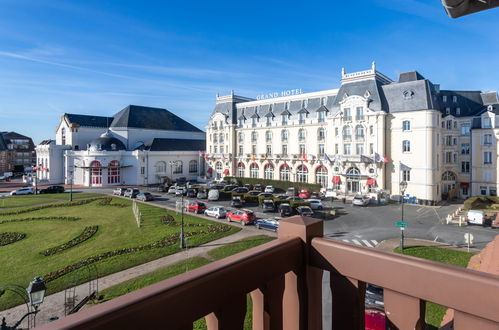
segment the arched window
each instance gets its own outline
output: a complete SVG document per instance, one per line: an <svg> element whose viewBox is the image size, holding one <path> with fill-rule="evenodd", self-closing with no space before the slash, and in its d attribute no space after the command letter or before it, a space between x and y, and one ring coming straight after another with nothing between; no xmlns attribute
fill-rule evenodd
<svg viewBox="0 0 499 330"><path fill-rule="evenodd" d="M356 178L360 176L360 174L361 174L359 169L354 167L352 167L347 170L346 175L347 177L351 177Z"/></svg>
<svg viewBox="0 0 499 330"><path fill-rule="evenodd" d="M327 170L324 166L320 166L316 169L315 178L316 183L321 185L321 187L325 187L327 186L328 178L328 174Z"/></svg>
<svg viewBox="0 0 499 330"><path fill-rule="evenodd" d="M264 179L269 180L273 180L274 176L274 168L272 164L266 164L264 168Z"/></svg>
<svg viewBox="0 0 499 330"><path fill-rule="evenodd" d="M280 174L279 176L281 181L290 181L290 169L288 165L285 164L280 167Z"/></svg>
<svg viewBox="0 0 499 330"><path fill-rule="evenodd" d="M155 165L156 172L159 173L165 173L167 168L166 162L162 161L158 161Z"/></svg>
<svg viewBox="0 0 499 330"><path fill-rule="evenodd" d="M305 141L306 137L306 130L302 128L300 129L299 129L298 133L298 137L299 141Z"/></svg>
<svg viewBox="0 0 499 330"><path fill-rule="evenodd" d="M61 137L62 139L61 144L64 145L66 144L66 129L63 127L61 130Z"/></svg>
<svg viewBox="0 0 499 330"><path fill-rule="evenodd" d="M183 162L179 160L177 160L172 164L173 166L173 174L179 174L183 173Z"/></svg>
<svg viewBox="0 0 499 330"><path fill-rule="evenodd" d="M223 165L222 162L218 161L217 163L216 161L215 167L216 177L219 178L222 176L223 169Z"/></svg>
<svg viewBox="0 0 499 330"><path fill-rule="evenodd" d="M241 161L237 166L237 177L244 177L245 175L245 166Z"/></svg>
<svg viewBox="0 0 499 330"><path fill-rule="evenodd" d="M93 161L90 165L91 169L90 170L90 181L91 185L101 185L102 183L102 167L101 163L97 161Z"/></svg>
<svg viewBox="0 0 499 330"><path fill-rule="evenodd" d="M120 183L120 167L119 161L115 160L114 160L109 163L108 172L108 184L115 184Z"/></svg>
<svg viewBox="0 0 499 330"><path fill-rule="evenodd" d="M288 141L289 134L288 130L285 130L285 129L281 131L281 140L285 142L286 141Z"/></svg>
<svg viewBox="0 0 499 330"><path fill-rule="evenodd" d="M259 168L257 164L256 163L252 163L250 167L250 178L258 178L259 174Z"/></svg>
<svg viewBox="0 0 499 330"><path fill-rule="evenodd" d="M189 173L196 173L198 170L198 161L196 160L190 160L189 163Z"/></svg>
<svg viewBox="0 0 499 330"><path fill-rule="evenodd" d="M324 141L326 137L326 132L325 128L322 127L318 129L317 137L318 141Z"/></svg>
<svg viewBox="0 0 499 330"><path fill-rule="evenodd" d="M364 137L364 127L361 125L357 125L355 128L355 133L356 139L363 139Z"/></svg>
<svg viewBox="0 0 499 330"><path fill-rule="evenodd" d="M272 132L270 131L266 131L265 135L266 139L267 143L268 142L272 141Z"/></svg>
<svg viewBox="0 0 499 330"><path fill-rule="evenodd" d="M300 165L297 169L297 182L303 183L307 183L308 181L308 169L306 166L302 165Z"/></svg>
<svg viewBox="0 0 499 330"><path fill-rule="evenodd" d="M447 171L442 174L442 181L456 181L456 176L453 172L449 171Z"/></svg>
<svg viewBox="0 0 499 330"><path fill-rule="evenodd" d="M352 134L351 133L351 127L349 126L344 126L343 129L343 138L346 139L350 139Z"/></svg>

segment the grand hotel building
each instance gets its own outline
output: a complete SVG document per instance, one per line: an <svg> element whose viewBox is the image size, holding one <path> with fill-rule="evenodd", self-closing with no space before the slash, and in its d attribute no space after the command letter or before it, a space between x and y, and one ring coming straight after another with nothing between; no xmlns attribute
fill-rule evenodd
<svg viewBox="0 0 499 330"><path fill-rule="evenodd" d="M405 193L415 197L424 204L431 204L451 196L465 198L472 195L496 195L498 174L497 159L497 135L499 131L499 102L497 92L465 91L444 90L415 71L400 73L397 82L377 71L374 62L371 69L347 74L343 69L340 88L330 90L257 100L236 95L217 96L216 105L206 128L206 146L207 175L219 178L230 175L234 176L314 183L319 183L324 187L331 187L341 193L352 194L385 191L392 194L400 194L400 181L408 182Z"/></svg>

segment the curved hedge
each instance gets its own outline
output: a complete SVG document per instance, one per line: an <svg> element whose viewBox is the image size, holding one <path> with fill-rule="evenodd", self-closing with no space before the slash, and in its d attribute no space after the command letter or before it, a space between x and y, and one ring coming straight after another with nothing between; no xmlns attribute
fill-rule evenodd
<svg viewBox="0 0 499 330"><path fill-rule="evenodd" d="M48 256L58 253L77 245L87 240L91 237L97 232L98 228L98 226L89 226L91 227L86 227L80 235L69 241L61 245L54 247L42 252L43 255Z"/></svg>
<svg viewBox="0 0 499 330"><path fill-rule="evenodd" d="M53 220L72 221L77 221L82 219L79 217L59 216L57 217L33 217L27 218L11 219L0 221L0 224L15 222L33 221L44 220Z"/></svg>
<svg viewBox="0 0 499 330"><path fill-rule="evenodd" d="M44 282L50 282L73 271L77 270L90 264L116 256L131 253L147 250L162 248L176 244L179 240L179 233L173 233L153 243L135 247L124 248L106 252L88 258L67 266L63 268L49 273L43 276ZM225 232L230 230L231 226L223 224L217 224L215 225L208 225L206 230L190 232L185 232L185 238L197 235L218 232Z"/></svg>
<svg viewBox="0 0 499 330"><path fill-rule="evenodd" d="M18 241L24 239L26 236L27 235L23 233L13 232L2 232L4 233L0 233L0 246L4 246Z"/></svg>

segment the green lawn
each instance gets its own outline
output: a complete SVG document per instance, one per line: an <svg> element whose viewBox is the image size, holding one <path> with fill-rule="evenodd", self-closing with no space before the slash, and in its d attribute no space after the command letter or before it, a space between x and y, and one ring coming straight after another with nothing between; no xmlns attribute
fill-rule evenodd
<svg viewBox="0 0 499 330"><path fill-rule="evenodd" d="M180 274L211 262L210 260L200 257L193 257L177 263L164 267L152 272L124 282L103 290L100 294L101 302L106 301L144 287L160 281ZM208 252L208 255L215 260L218 260L270 241L275 238L263 235L259 235L246 238L239 241L216 248ZM250 297L248 294L247 303L248 307L245 320L245 329L251 329L252 319L252 306ZM204 318L194 322L194 329L206 329Z"/></svg>
<svg viewBox="0 0 499 330"><path fill-rule="evenodd" d="M38 205L50 203L59 202L69 201L69 193L62 193L60 194L52 194L30 195L23 195L9 196L4 198L0 198L0 209L17 207L21 207ZM73 193L73 200L83 199L96 196L96 194L84 193Z"/></svg>
<svg viewBox="0 0 499 330"><path fill-rule="evenodd" d="M112 198L110 205L102 205L102 199L94 200L87 204L62 207L52 207L70 203L55 203L47 208L46 201L40 200L41 196L15 196L16 203L23 199L28 207L11 208L0 211L0 232L15 232L27 234L25 238L12 244L0 246L0 285L15 284L25 287L36 276L50 278L49 274L71 265L72 269L67 274L51 280L47 284L49 294L88 280L88 274L99 277L125 269L179 251L179 217L172 211L145 204L139 204L143 219L142 227L138 228L132 212L130 200ZM188 246L195 246L238 232L240 228L219 224L187 214L184 217L186 228L187 242ZM86 240L70 248L49 256L45 256L40 252L59 246L72 240L81 235L85 227L98 226L97 232ZM9 291L0 297L0 311L20 302ZM167 226L161 220L162 216L170 214L177 220L177 225ZM98 274L78 263L85 260L96 267ZM101 198L106 196L102 195L77 194L83 198ZM6 222L21 219L26 220L19 222ZM86 202L81 199L72 204ZM18 214L11 214L18 210L24 211ZM68 221L65 217L71 217Z"/></svg>
<svg viewBox="0 0 499 330"><path fill-rule="evenodd" d="M474 254L474 253L459 251L443 248L423 246L408 246L402 251L397 247L394 252L429 260L464 268L467 267L469 260ZM430 327L439 328L446 311L447 307L429 302L426 305L426 321Z"/></svg>

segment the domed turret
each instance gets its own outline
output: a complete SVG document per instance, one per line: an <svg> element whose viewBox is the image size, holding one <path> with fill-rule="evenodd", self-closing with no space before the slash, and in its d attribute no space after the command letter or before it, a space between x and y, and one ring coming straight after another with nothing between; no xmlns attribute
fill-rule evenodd
<svg viewBox="0 0 499 330"><path fill-rule="evenodd" d="M87 149L91 151L111 151L126 150L126 147L122 141L115 137L108 131L104 133L99 137L93 140L88 144Z"/></svg>

